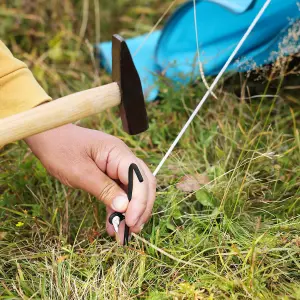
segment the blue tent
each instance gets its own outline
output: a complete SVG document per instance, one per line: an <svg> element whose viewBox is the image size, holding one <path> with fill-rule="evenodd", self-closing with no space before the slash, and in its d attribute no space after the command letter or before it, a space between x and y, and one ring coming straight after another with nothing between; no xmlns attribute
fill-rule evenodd
<svg viewBox="0 0 300 300"><path fill-rule="evenodd" d="M193 1L189 1L177 9L167 22L162 30L155 31L145 42L146 34L127 40L128 46L132 54L137 53L133 58L141 79L144 92L148 101L154 100L158 94L158 88L156 84L157 74L162 74L176 82L183 84L195 80L199 75L199 69L197 63L197 55ZM197 28L200 53L200 60L203 66L205 76L216 75L220 70L266 0L201 0L196 3ZM272 62L279 56L287 55L299 52L300 48L300 8L298 0L272 0L269 6L261 18L229 67L227 71L247 71ZM111 42L105 42L97 45L102 65L111 73Z"/></svg>

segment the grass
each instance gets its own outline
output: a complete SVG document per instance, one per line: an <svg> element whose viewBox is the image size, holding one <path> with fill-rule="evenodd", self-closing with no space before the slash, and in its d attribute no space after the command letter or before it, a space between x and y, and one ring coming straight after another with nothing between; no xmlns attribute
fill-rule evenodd
<svg viewBox="0 0 300 300"><path fill-rule="evenodd" d="M105 232L105 208L92 197L81 191L68 189L48 175L40 163L21 142L6 146L0 151L0 299L218 299L300 299L300 249L300 221L299 160L300 156L299 113L299 73L291 65L298 61L289 58L278 61L271 71L261 71L257 74L228 74L216 91L219 100L209 99L158 176L158 190L153 216L140 236L134 236L129 248L119 247ZM16 55L27 62L42 85L53 98L108 82L110 77L99 69L93 55L92 46L96 41L108 39L113 32L120 32L127 37L148 32L171 3L168 1L107 1L20 1L14 0L0 5L1 35ZM205 87L201 82L174 91L166 81L160 81L163 100L148 105L151 129L136 138L123 133L115 110L83 120L81 125L103 130L124 140L130 148L154 170L162 156L205 91ZM182 192L177 185L183 175L205 174L210 182L191 192ZM261 95L251 100L238 94L248 95L246 86L251 87L251 96Z"/></svg>

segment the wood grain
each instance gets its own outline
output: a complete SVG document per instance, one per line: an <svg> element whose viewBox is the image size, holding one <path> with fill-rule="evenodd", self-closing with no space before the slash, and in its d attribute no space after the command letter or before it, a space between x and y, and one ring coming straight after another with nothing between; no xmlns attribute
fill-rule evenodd
<svg viewBox="0 0 300 300"><path fill-rule="evenodd" d="M118 84L114 82L103 86L94 88L66 96L26 111L0 120L0 145L4 145L38 133L64 125L98 113L106 109L120 104L121 98Z"/></svg>

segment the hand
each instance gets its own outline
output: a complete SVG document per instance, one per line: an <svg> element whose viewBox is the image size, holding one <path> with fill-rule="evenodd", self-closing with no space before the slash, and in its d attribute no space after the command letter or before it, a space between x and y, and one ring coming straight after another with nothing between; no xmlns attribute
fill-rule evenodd
<svg viewBox="0 0 300 300"><path fill-rule="evenodd" d="M149 219L155 198L156 185L155 178L143 161L134 156L127 146L120 140L114 137L99 131L84 128L71 124L70 124L41 133L25 139L34 154L38 157L49 173L68 186L81 189L87 191L105 204L107 208L108 217L113 211L126 212L126 224L130 227L132 232L138 233L142 228L143 224ZM131 163L137 164L142 174L144 180L141 184L134 175L132 199L129 204L125 191L128 184L128 169ZM106 220L107 231L110 235L114 235L114 230L111 224ZM119 234L121 243L123 239L123 228L120 228Z"/></svg>

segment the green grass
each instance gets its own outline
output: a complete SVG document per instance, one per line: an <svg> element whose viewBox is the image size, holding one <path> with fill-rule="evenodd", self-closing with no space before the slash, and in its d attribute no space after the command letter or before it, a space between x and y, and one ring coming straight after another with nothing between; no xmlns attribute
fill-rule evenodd
<svg viewBox="0 0 300 300"><path fill-rule="evenodd" d="M231 74L219 84L217 91L218 100L210 98L184 136L178 146L157 177L158 189L153 216L139 237L135 237L128 248L119 247L105 232L105 211L103 205L84 192L67 188L48 175L42 166L22 142L4 147L0 153L0 299L217 299L300 299L300 212L299 169L300 147L299 122L300 106L297 71L289 72L290 59L280 61L275 72L260 71L260 80L254 80L244 75ZM1 24L0 29L1 35L17 56L27 62L40 82L53 98L108 82L110 77L97 68L91 47L95 41L109 39L112 33L121 32L127 37L148 32L169 5L171 1L101 1L98 11L97 1L15 1L0 5ZM163 100L148 105L150 129L136 138L124 134L116 112L112 111L81 121L81 125L103 130L124 140L128 146L154 170L166 150L205 91L203 83L174 90L166 81L160 81ZM184 193L175 186L185 174L206 174L211 181L194 192ZM252 96L262 93L276 96L240 99L233 91L246 92L245 85L251 86ZM88 4L88 11L82 15L82 7Z"/></svg>

